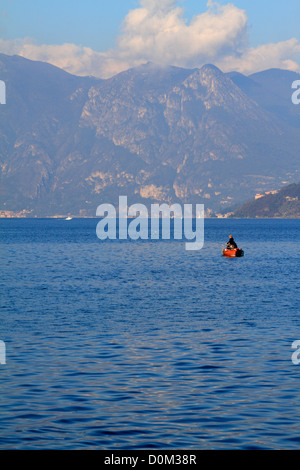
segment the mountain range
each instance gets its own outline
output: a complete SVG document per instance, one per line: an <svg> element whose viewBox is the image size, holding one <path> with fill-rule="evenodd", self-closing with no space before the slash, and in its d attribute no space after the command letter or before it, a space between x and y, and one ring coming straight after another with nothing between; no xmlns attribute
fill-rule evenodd
<svg viewBox="0 0 300 470"><path fill-rule="evenodd" d="M205 203L206 216L213 216L239 206L257 193L269 191L300 180L300 106L293 105L291 100L293 80L300 80L300 74L284 70L273 69L247 76L236 72L224 73L213 65L206 65L198 69L187 69L150 63L131 69L105 80L88 77L77 77L49 64L0 54L0 79L6 82L6 104L0 106L0 215L51 216L95 216L97 205L107 202L117 205L119 195L127 195L129 204L141 202L147 205L154 202Z"/></svg>

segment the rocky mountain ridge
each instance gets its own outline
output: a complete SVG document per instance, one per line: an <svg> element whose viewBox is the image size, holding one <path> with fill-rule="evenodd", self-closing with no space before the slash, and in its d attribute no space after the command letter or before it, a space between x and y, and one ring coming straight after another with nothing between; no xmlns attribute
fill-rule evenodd
<svg viewBox="0 0 300 470"><path fill-rule="evenodd" d="M117 205L119 195L127 195L129 203L142 202L147 205L156 202L204 203L207 216L226 212L226 209L247 200L255 194L276 188L299 179L300 110L291 104L291 91L285 86L289 81L300 76L287 71L268 71L248 77L236 73L225 74L213 65L206 65L199 69L184 69L176 67L163 67L150 63L121 73L107 80L73 76L49 64L34 62L15 56L0 55L0 79L5 80L7 87L7 104L0 108L0 213L24 213L31 216L50 216L71 214L77 216L95 216L97 206L105 201ZM282 76L285 88L281 89ZM270 89L270 76L273 81Z"/></svg>

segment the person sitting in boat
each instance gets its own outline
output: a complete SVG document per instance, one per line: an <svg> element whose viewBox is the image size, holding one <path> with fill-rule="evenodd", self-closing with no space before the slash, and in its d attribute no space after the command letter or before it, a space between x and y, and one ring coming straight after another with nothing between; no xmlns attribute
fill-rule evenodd
<svg viewBox="0 0 300 470"><path fill-rule="evenodd" d="M229 235L229 241L227 243L227 248L229 249L233 249L237 248L237 245L235 241L234 240L232 235Z"/></svg>

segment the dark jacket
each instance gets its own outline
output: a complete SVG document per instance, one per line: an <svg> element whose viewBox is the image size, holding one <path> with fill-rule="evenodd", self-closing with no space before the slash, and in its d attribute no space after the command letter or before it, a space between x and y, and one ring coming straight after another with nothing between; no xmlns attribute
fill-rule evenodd
<svg viewBox="0 0 300 470"><path fill-rule="evenodd" d="M228 247L237 248L237 245L233 238L231 237L227 243L227 245Z"/></svg>

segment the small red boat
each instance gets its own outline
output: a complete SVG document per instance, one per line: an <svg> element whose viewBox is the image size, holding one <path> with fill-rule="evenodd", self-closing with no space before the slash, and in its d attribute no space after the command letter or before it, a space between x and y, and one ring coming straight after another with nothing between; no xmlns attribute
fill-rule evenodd
<svg viewBox="0 0 300 470"><path fill-rule="evenodd" d="M222 250L223 256L230 257L240 257L244 256L244 252L243 250L239 248L235 248L231 249L226 248Z"/></svg>

